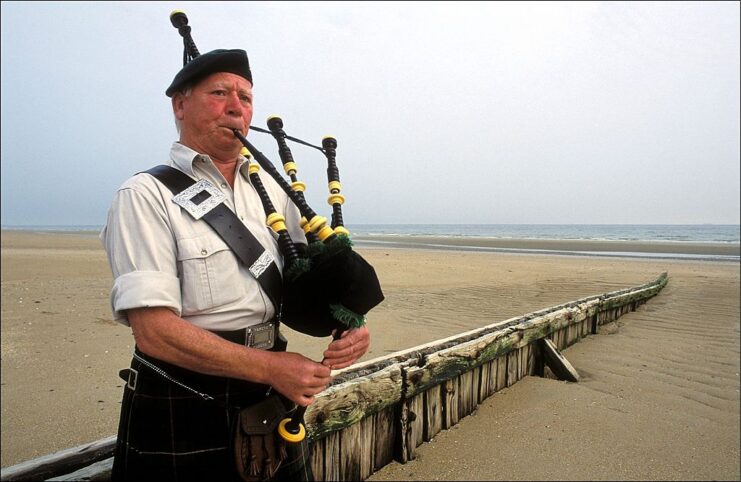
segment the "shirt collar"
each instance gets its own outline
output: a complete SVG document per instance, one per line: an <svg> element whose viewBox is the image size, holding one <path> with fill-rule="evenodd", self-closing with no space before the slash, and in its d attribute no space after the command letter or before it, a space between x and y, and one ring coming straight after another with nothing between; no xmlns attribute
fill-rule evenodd
<svg viewBox="0 0 741 482"><path fill-rule="evenodd" d="M183 172L193 177L194 176L193 163L202 156L199 153L188 147L178 142L174 142L171 148L170 154L170 158L174 166Z"/></svg>
<svg viewBox="0 0 741 482"><path fill-rule="evenodd" d="M210 156L202 154L176 141L171 147L170 156L172 162L175 167L194 178L195 175L193 163L202 159L211 162ZM246 158L240 155L238 170L247 169ZM247 174L247 170L243 170L243 174Z"/></svg>

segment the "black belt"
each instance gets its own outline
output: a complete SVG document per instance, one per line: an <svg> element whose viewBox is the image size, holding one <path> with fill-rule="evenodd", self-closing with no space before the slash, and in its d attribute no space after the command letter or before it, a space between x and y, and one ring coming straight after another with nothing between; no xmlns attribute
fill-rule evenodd
<svg viewBox="0 0 741 482"><path fill-rule="evenodd" d="M225 331L209 330L213 333L228 341L241 345L245 345L247 329L241 329L234 331Z"/></svg>
<svg viewBox="0 0 741 482"><path fill-rule="evenodd" d="M275 318L268 322L233 331L228 331L208 330L228 341L245 346L273 351L285 351L286 343L279 334L279 322Z"/></svg>

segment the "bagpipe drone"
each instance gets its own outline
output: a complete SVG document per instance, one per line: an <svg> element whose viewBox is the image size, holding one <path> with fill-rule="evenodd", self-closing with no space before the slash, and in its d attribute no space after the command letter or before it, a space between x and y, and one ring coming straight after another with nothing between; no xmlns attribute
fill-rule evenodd
<svg viewBox="0 0 741 482"><path fill-rule="evenodd" d="M374 269L354 250L342 217L342 206L344 202L336 159L337 140L326 136L319 147L289 136L283 131L283 120L275 116L267 119L268 131L251 125L250 130L271 134L277 142L279 155L286 173L290 179L290 184L266 156L257 149L235 128L234 134L244 146L242 153L250 162L248 169L250 180L258 193L266 214L266 223L277 235L279 248L284 259L282 300L280 310L280 321L296 331L316 337L332 336L337 340L345 330L364 326L366 313L385 299ZM331 223L311 209L304 198L305 185L296 177L298 169L286 140L302 143L319 150L326 156L329 194L328 202L332 208ZM285 219L275 208L258 174L260 167L271 176L297 207L301 215L301 225L307 242L305 250L302 243L294 243L288 232ZM175 11L169 16L173 26L177 28L184 41L184 66L200 55L192 38L187 16L182 11ZM298 407L292 418L283 420L279 427L279 434L289 442L299 442L305 437L305 429L302 423L305 407ZM247 74L251 81L251 73L248 69Z"/></svg>

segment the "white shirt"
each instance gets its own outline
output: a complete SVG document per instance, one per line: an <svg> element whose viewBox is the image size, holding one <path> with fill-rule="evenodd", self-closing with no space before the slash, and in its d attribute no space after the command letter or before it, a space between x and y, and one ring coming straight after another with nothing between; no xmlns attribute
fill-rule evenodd
<svg viewBox="0 0 741 482"><path fill-rule="evenodd" d="M128 325L125 310L144 307L167 307L186 320L202 328L213 330L235 330L269 320L275 315L272 303L253 276L211 227L203 220L196 220L172 200L173 193L151 175L139 173L128 180L117 191L100 237L108 256L114 279L110 300L115 320ZM207 179L226 195L225 203L274 257L282 272L282 260L276 240L277 236L265 224L266 215L257 192L248 180L246 158L240 157L233 191L210 158L176 142L170 150L171 165L195 179ZM277 211L285 216L290 236L294 242L307 242L299 225L300 214L286 194L268 174L260 170L259 175Z"/></svg>

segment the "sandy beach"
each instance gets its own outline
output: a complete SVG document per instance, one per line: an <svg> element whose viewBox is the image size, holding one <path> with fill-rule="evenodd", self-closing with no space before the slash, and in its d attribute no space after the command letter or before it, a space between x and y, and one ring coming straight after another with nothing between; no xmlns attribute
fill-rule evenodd
<svg viewBox="0 0 741 482"><path fill-rule="evenodd" d="M393 245L358 244L357 250L377 269L387 299L367 317L373 340L366 360L581 297L642 284L667 271L670 283L656 298L620 319L616 330L586 338L563 352L583 377L576 385L532 376L488 398L475 413L417 449L418 458L404 465L393 463L372 476L370 480L611 480L739 480L739 317L739 262L522 253L522 249L541 249L525 241L509 240L502 246L515 252L485 252L450 249L415 249L414 240L401 239ZM134 342L129 329L112 322L108 298L112 281L105 255L95 234L2 231L2 386L2 467L115 434L123 384L117 371L128 366ZM651 244L558 242L549 251L648 252ZM328 342L288 331L289 349L317 359ZM683 245L676 254L738 256L739 246Z"/></svg>

